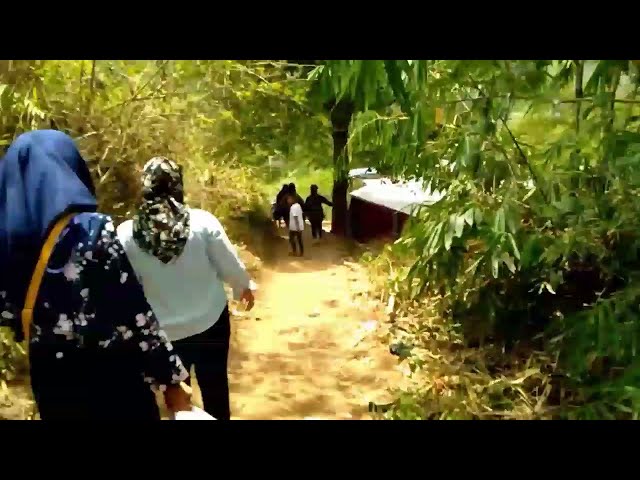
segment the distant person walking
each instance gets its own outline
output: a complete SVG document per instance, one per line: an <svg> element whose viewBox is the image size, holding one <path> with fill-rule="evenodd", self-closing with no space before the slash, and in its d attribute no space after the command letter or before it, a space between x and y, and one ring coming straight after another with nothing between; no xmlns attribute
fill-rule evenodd
<svg viewBox="0 0 640 480"><path fill-rule="evenodd" d="M322 223L325 217L323 208L323 204L331 207L334 205L323 196L318 194L318 186L314 184L310 188L310 193L305 202L304 211L311 225L312 235L313 239L321 239L323 231L322 227Z"/></svg>
<svg viewBox="0 0 640 480"><path fill-rule="evenodd" d="M294 183L287 184L285 190L285 185L283 185L283 189L281 191L282 194L281 199L283 203L282 208L281 215L284 219L287 228L289 228L290 211L290 207L288 199L289 195L294 195L294 201L299 203L302 207L304 205L304 201L296 191L296 187Z"/></svg>
<svg viewBox="0 0 640 480"><path fill-rule="evenodd" d="M289 239L292 249L292 255L302 257L304 254L304 249L302 235L304 228L304 217L301 204L297 200L295 194L290 193L288 197L289 211Z"/></svg>
<svg viewBox="0 0 640 480"><path fill-rule="evenodd" d="M278 205L282 205L286 200L285 196L286 197L289 191L289 187L287 184L283 184L282 188L281 189L278 193L276 197L276 204Z"/></svg>
<svg viewBox="0 0 640 480"><path fill-rule="evenodd" d="M299 203L302 208L302 213L303 219L306 218L304 214L304 200L300 195L296 189L296 184L294 183L290 183L288 189L289 194L293 196L295 203ZM287 217L289 213L288 205L287 206Z"/></svg>
<svg viewBox="0 0 640 480"><path fill-rule="evenodd" d="M287 184L283 184L282 188L278 193L274 204L273 213L273 220L278 223L282 220L287 224L288 220L288 213L287 196L289 191L289 187Z"/></svg>
<svg viewBox="0 0 640 480"><path fill-rule="evenodd" d="M155 157L145 165L142 178L143 196L134 219L124 222L118 229L118 235L142 285L149 301L187 369L194 366L202 396L204 409L218 420L230 420L229 389L227 367L230 333L230 317L223 280L231 285L236 298L246 301L248 310L254 306L253 290L255 286L217 218L207 211L189 208L184 202L182 172L178 165L165 157Z"/></svg>
<svg viewBox="0 0 640 480"><path fill-rule="evenodd" d="M116 235L114 225L108 216L98 213L94 186L87 166L71 138L60 131L41 130L25 133L17 138L0 161L0 320L10 322L20 342L24 336L28 341L32 391L42 420L98 420L133 421L160 420L160 413L151 386L164 393L166 404L173 413L191 409L190 395L178 385L187 378L187 372L159 324Z"/></svg>
<svg viewBox="0 0 640 480"><path fill-rule="evenodd" d="M288 191L290 195L293 195L294 199L294 201L300 205L302 208L304 205L304 200L297 192L296 187L294 183L290 183L288 186ZM304 210L303 212L303 217L304 215Z"/></svg>

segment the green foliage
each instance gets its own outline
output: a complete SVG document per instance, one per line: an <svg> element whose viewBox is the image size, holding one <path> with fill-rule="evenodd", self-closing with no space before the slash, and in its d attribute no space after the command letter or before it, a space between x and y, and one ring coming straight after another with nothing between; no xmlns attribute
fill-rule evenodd
<svg viewBox="0 0 640 480"><path fill-rule="evenodd" d="M239 224L267 218L269 204L261 184L268 175L272 159L282 159L288 163L330 160L330 139L326 116L314 114L307 101L308 80L284 61L184 60L137 61L133 60L84 60L64 61L42 60L0 61L0 146L3 151L18 134L37 128L53 128L65 131L75 138L94 175L102 211L112 214L118 222L130 216L138 198L138 180L141 166L154 155L167 155L185 167L186 197L190 205L208 209L224 220L233 238L247 230ZM23 356L8 334L0 337L0 380L8 378Z"/></svg>
<svg viewBox="0 0 640 480"><path fill-rule="evenodd" d="M376 72L377 89L393 91L395 103L359 113L352 127L351 150L375 152L378 168L399 176L422 178L448 193L442 201L419 212L395 247L395 257L415 260L394 287L405 300L433 298L437 312L453 325L459 325L467 346L497 344L509 354L542 351L558 360L542 366L554 375L553 389L544 402L560 416L571 418L635 418L639 410L635 385L639 373L636 352L639 337L638 294L639 203L637 166L640 149L636 93L638 82L637 67L632 61L499 61L375 61L368 71L387 71L386 81ZM344 77L345 62L331 62L326 66ZM438 108L444 111L443 126L436 121ZM525 395L540 395L538 384ZM334 78L334 85L347 84Z"/></svg>
<svg viewBox="0 0 640 480"><path fill-rule="evenodd" d="M418 211L393 249L370 263L390 277L388 285L406 316L417 319L410 331L415 348L407 361L420 381L388 415L403 418L635 418L640 410L636 385L640 371L636 351L640 338L638 258L640 223L640 123L638 67L634 61L522 60L415 60L265 61L47 61L0 61L0 145L7 146L18 133L43 126L62 129L75 136L96 177L102 208L120 218L130 214L137 196L137 170L151 155L168 154L186 166L188 202L206 208L227 219L256 218L284 180L295 181L304 189L310 183L331 185L326 169L332 162L329 134L329 119L322 112L348 101L354 112L348 142L349 155L356 164L373 166L390 175L421 178L446 194L442 201Z"/></svg>
<svg viewBox="0 0 640 480"><path fill-rule="evenodd" d="M13 341L13 335L8 328L0 328L0 387L6 385L4 381L13 379L18 371L24 366L25 359L25 352L22 347ZM0 388L0 395L2 392L3 388Z"/></svg>
<svg viewBox="0 0 640 480"><path fill-rule="evenodd" d="M0 129L0 141L6 145L20 132L39 127L51 127L64 130L76 137L98 180L98 191L103 209L121 218L130 212L137 194L137 171L152 155L163 154L171 156L186 166L188 199L196 206L206 206L222 216L241 216L249 206L262 202L258 180L268 167L270 158L316 148L318 126L323 125L321 117L313 115L305 103L308 82L288 73L283 62L272 61L83 61L5 61L0 67L0 86L3 120Z"/></svg>

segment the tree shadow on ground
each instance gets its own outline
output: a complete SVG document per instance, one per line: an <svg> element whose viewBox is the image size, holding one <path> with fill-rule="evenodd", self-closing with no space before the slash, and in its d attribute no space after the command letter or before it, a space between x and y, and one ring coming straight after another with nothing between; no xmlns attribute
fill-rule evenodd
<svg viewBox="0 0 640 480"><path fill-rule="evenodd" d="M233 318L229 361L232 413L235 418L264 419L319 417L324 418L368 418L368 400L387 400L377 398L386 394L397 359L384 357L372 342L356 343L354 339L362 324L376 317L370 306L353 300L367 289L366 275L356 261L364 250L361 245L327 233L319 243L312 242L310 227L304 231L305 252L309 258L289 257L288 231L273 224L266 228L255 230L247 244L247 250L260 257L263 266L256 279L264 296L258 299L257 309L250 313L236 313ZM293 298L297 291L305 300ZM376 398L364 398L374 394Z"/></svg>
<svg viewBox="0 0 640 480"><path fill-rule="evenodd" d="M299 273L323 270L340 265L348 255L348 250L344 247L348 242L325 231L322 239L318 240L313 239L309 227L303 233L304 257L290 256L291 248L288 237L288 231L284 228L274 227L262 232L261 245L257 246L251 246L247 245L248 249L258 255L267 269L277 267L278 271L286 273Z"/></svg>
<svg viewBox="0 0 640 480"><path fill-rule="evenodd" d="M249 253L260 259L263 265L268 268L273 268L277 266L278 270L287 273L299 273L323 270L339 265L346 261L356 261L365 250L364 246L348 238L342 237L337 237L330 233L331 222L327 221L323 222L323 238L317 241L312 238L310 225L306 222L303 237L305 253L303 258L290 256L291 248L286 227L277 225L274 221L267 218L262 218L257 222L230 220L228 229L234 231L234 239L243 243Z"/></svg>
<svg viewBox="0 0 640 480"><path fill-rule="evenodd" d="M365 349L356 349L349 351L338 344L345 341L328 329L320 329L298 342L288 342L288 350L279 352L262 352L248 353L239 346L240 340L234 339L229 365L231 396L234 414L244 418L264 419L295 418L314 416L357 418L367 414L368 403L364 397L360 398L357 393L370 389L374 384L381 388L386 384L383 379L378 377L376 370L361 364L359 358L367 353ZM336 358L336 348L342 355Z"/></svg>

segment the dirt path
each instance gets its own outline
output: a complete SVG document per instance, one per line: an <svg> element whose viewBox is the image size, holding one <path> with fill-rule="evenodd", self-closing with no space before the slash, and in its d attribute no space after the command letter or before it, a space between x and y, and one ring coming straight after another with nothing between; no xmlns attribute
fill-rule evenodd
<svg viewBox="0 0 640 480"><path fill-rule="evenodd" d="M249 313L237 312L232 319L232 343L229 361L232 412L234 419L368 419L368 402L385 403L391 400L388 389L398 385L402 378L396 357L391 356L386 345L380 339L384 329L384 315L379 304L367 300L364 294L368 287L368 279L361 266L351 261L343 243L327 234L320 244L314 244L307 229L305 236L306 259L288 257L288 243L283 230L279 232L281 237L270 240L259 281L259 290L255 308ZM30 388L15 385L10 389L14 392L12 405L0 405L0 418L24 418L30 404ZM195 388L196 403L200 403L199 390Z"/></svg>
<svg viewBox="0 0 640 480"><path fill-rule="evenodd" d="M319 244L313 244L309 232L305 232L306 259L288 257L288 244L282 231L272 250L274 261L266 261L259 283L259 294L254 311L234 316L230 360L231 403L234 419L300 419L309 418L336 419L367 418L368 401L383 403L390 400L388 389L398 384L402 377L397 366L397 359L388 353L388 349L378 338L383 324L381 312L361 294L367 287L367 277L359 265L349 262L344 246L329 235Z"/></svg>

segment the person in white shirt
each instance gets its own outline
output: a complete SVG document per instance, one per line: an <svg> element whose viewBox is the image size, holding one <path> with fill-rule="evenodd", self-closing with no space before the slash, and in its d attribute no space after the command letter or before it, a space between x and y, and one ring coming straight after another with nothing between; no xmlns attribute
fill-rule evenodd
<svg viewBox="0 0 640 480"><path fill-rule="evenodd" d="M212 213L190 208L184 203L181 167L165 157L155 157L146 164L143 171L143 197L133 220L124 221L117 229L118 236L141 284L147 299L187 370L194 366L202 396L204 409L218 420L230 420L229 390L227 371L227 363L230 335L230 318L223 281L231 285L235 297L246 301L248 310L252 308L254 301L253 291L255 286L220 223Z"/></svg>
<svg viewBox="0 0 640 480"><path fill-rule="evenodd" d="M302 237L302 233L304 230L304 217L302 208L295 195L290 193L287 199L290 207L289 212L289 239L292 249L292 255L297 255L301 257L304 255L304 249ZM299 248L299 252L297 252L296 243Z"/></svg>

